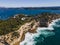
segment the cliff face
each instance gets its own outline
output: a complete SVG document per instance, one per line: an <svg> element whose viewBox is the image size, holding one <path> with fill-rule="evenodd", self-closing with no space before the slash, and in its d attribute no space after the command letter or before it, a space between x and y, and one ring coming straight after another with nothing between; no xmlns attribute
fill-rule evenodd
<svg viewBox="0 0 60 45"><path fill-rule="evenodd" d="M51 24L52 20L60 18L60 15L50 14L41 14L43 15L38 15L33 17L31 16L19 16L21 17L17 16L18 17L20 18L13 17L15 18L12 19L18 19L17 22L19 22L20 19L20 22L22 18L24 18L23 22L25 23L23 24L21 26L17 26L19 27L19 29L11 32L7 34L3 35L0 36L0 45L19 45L20 42L24 40L25 36L25 33L29 32L32 33L36 33L37 26L38 27L47 27L49 24L50 22ZM16 23L18 24L20 23ZM25 21L26 21L27 22L25 22Z"/></svg>
<svg viewBox="0 0 60 45"><path fill-rule="evenodd" d="M48 27L49 23L53 22L52 21L52 20L59 19L60 17L60 15L58 14L53 14L43 13L42 15L38 15L36 18L38 22L39 20L40 26L41 27Z"/></svg>
<svg viewBox="0 0 60 45"><path fill-rule="evenodd" d="M37 31L35 31L39 23L40 22L36 22L34 19L33 21L26 23L20 27L17 31L9 33L9 34L4 35L0 36L0 45L17 45L20 44L18 43L24 40L25 34L26 32L35 33ZM14 34L14 35L13 36L13 34ZM16 43L17 43L18 44L16 44Z"/></svg>

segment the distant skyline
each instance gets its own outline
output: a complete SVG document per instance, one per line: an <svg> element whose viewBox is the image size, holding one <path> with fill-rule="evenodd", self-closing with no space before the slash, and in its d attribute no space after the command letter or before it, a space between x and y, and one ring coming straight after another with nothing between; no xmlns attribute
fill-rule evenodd
<svg viewBox="0 0 60 45"><path fill-rule="evenodd" d="M0 7L49 7L56 6L60 6L60 0L0 0Z"/></svg>

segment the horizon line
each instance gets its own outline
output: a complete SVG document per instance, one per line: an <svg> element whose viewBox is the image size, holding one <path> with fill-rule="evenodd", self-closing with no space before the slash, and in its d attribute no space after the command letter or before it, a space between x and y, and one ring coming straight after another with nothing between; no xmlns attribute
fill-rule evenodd
<svg viewBox="0 0 60 45"><path fill-rule="evenodd" d="M60 7L60 6L35 6L31 7L33 6L29 6L19 7L10 7L4 6L0 6L0 8L28 8L32 7L30 8L38 7L42 7L40 8L45 7Z"/></svg>

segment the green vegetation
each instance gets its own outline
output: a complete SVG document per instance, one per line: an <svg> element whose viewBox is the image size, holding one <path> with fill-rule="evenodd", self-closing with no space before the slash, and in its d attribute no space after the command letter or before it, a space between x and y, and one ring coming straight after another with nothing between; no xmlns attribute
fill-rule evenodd
<svg viewBox="0 0 60 45"><path fill-rule="evenodd" d="M3 35L17 30L21 27L20 26L27 22L28 22L32 19L31 18L30 16L26 16L22 14L18 15L14 17L16 18L12 17L10 19L6 20L0 20L0 35ZM24 18L22 17L27 18L25 20L21 20L21 18Z"/></svg>
<svg viewBox="0 0 60 45"><path fill-rule="evenodd" d="M26 16L23 14L15 15L15 17L12 17L6 20L0 20L0 35L4 35L9 33L12 32L13 32L19 29L21 25L22 25L27 22L29 22L33 20L39 21L43 19L47 20L48 21L52 20L53 19L60 18L60 15L48 13L44 13L40 14L36 16ZM22 18L25 18L23 21ZM32 26L34 24L33 22Z"/></svg>

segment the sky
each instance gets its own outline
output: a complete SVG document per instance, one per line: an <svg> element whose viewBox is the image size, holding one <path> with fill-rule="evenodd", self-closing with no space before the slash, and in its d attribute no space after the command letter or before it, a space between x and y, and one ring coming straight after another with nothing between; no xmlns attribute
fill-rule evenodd
<svg viewBox="0 0 60 45"><path fill-rule="evenodd" d="M0 0L0 7L45 7L56 6L60 6L60 0Z"/></svg>

